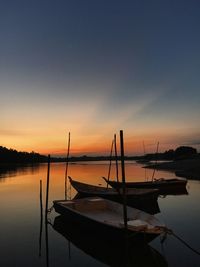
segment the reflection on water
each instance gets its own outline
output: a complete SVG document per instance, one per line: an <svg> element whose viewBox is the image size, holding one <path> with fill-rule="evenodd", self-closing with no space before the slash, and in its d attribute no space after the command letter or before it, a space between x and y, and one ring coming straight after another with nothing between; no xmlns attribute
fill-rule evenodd
<svg viewBox="0 0 200 267"><path fill-rule="evenodd" d="M17 164L15 165L10 166L6 165L0 165L0 182L6 181L4 180L7 178L21 175L32 172L30 173L34 174L38 169L40 164L36 164L32 165L32 164L22 166Z"/></svg>
<svg viewBox="0 0 200 267"><path fill-rule="evenodd" d="M112 264L113 258L113 253L118 257L118 253L111 252L111 253L105 256L111 245L100 255L93 254L84 247L85 243L79 240L79 235L75 234L75 239L72 231L67 231L67 240L52 228L48 226L47 232L49 241L45 244L45 228L43 227L43 235L40 243L41 218L39 188L40 178L43 182L43 200L45 200L45 193L47 170L46 164L41 164L35 168L30 166L25 168L12 170L0 174L4 182L0 184L0 209L1 213L0 228L0 266L11 267L22 266L39 267L45 267L47 262L46 253L46 246L48 242L49 257L48 259L49 267L78 266L87 266L98 267ZM185 240L196 249L200 250L200 234L199 230L200 220L200 182L191 180L187 184L188 195L168 195L163 198L158 198L160 213L155 215L161 220L179 236ZM164 255L169 267L177 267L200 266L200 257L192 252L173 237L169 236L162 248L159 238L150 243L150 246L156 250L155 255L161 260L161 264L167 264L162 256L156 253ZM108 165L104 162L93 163L91 164L69 164L69 174L76 180L97 185L106 186L101 176L107 176L108 170ZM49 205L50 208L54 199L63 199L65 194L64 184L65 164L59 163L55 163L51 165L50 180ZM152 177L152 170L146 170L136 163L130 162L126 167L126 174L127 180L143 181ZM156 171L155 177L176 177L173 173L161 171ZM131 265L143 263L143 258L133 254L135 263ZM49 215L49 219L55 227L54 219L57 215L53 210ZM71 197L73 198L76 194L75 190L71 187ZM113 170L111 177L114 178L115 174ZM71 240L70 247L68 245L68 239ZM123 256L122 256L118 263L122 262ZM97 254L101 250L95 249ZM87 240L87 236L83 239ZM70 258L69 255L69 249L70 248Z"/></svg>
<svg viewBox="0 0 200 267"><path fill-rule="evenodd" d="M89 255L101 262L110 266L126 267L131 266L139 267L146 266L144 267L158 266L162 267L167 266L167 263L163 256L154 249L146 244L138 246L133 244L127 240L124 239L124 243L119 243L117 239L111 240L106 238L106 236L99 235L97 230L96 235L92 235L90 232L85 230L80 227L76 227L71 223L67 220L66 220L61 216L57 216L54 221L53 228L70 242L71 242L77 247Z"/></svg>
<svg viewBox="0 0 200 267"><path fill-rule="evenodd" d="M174 188L172 188L165 190L165 193L163 193L162 192L161 197L166 197L168 195L178 195L176 196L181 195L188 195L188 191L186 186L182 186L177 188L172 189Z"/></svg>

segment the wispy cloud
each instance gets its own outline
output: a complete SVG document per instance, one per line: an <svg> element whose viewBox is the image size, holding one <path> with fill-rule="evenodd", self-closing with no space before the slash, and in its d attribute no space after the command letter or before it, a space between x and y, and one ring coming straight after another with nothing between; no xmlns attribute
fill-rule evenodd
<svg viewBox="0 0 200 267"><path fill-rule="evenodd" d="M23 136L27 135L27 132L22 131L14 129L15 130L11 129L0 129L0 136L4 137L5 136L10 136L8 137L17 136Z"/></svg>

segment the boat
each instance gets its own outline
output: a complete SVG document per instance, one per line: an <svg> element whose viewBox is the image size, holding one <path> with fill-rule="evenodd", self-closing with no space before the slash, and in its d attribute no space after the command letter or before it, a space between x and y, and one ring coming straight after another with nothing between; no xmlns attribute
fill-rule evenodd
<svg viewBox="0 0 200 267"><path fill-rule="evenodd" d="M159 190L157 189L144 189L126 188L126 195L127 205L133 207L137 208L152 214L156 214L156 213L160 212L158 205L157 200L159 194ZM84 197L96 196L105 198L114 201L121 203L123 203L122 189L117 190L113 188L103 187L79 182L73 179L69 176L69 180L74 189L78 192L79 196L79 198Z"/></svg>
<svg viewBox="0 0 200 267"><path fill-rule="evenodd" d="M120 242L116 237L112 240L107 240L106 235L99 235L97 230L94 235L91 231L81 227L74 227L74 224L72 223L63 216L60 215L55 218L52 226L55 231L67 239L67 244L70 246L69 253L73 250L73 246L79 249L86 254L101 263L106 264L106 266L129 267L133 266L136 267L153 267L157 266L162 267L167 267L168 265L165 259L159 252L149 245L147 244L138 245L128 241L129 240L124 240L124 242ZM73 253L69 254L70 261L72 265L77 258L73 258ZM84 265L84 262L81 264Z"/></svg>
<svg viewBox="0 0 200 267"><path fill-rule="evenodd" d="M185 187L187 183L187 179L182 178L171 178L167 179L163 178L158 178L160 179L155 179L152 181L130 182L126 182L126 187L129 188L152 188L159 189L159 193L162 194L174 194L181 189ZM108 178L102 177L106 182L106 183L117 190L123 186L122 182L118 181L110 180L106 179Z"/></svg>
<svg viewBox="0 0 200 267"><path fill-rule="evenodd" d="M123 211L123 205L119 203L106 199L98 197L88 197L90 198L85 198L73 200L54 200L53 205L56 212L64 216L68 220L78 227L82 227L89 230L95 234L97 232L109 238L115 238L124 239L125 235L131 240L137 243L142 243L151 241L158 236L166 231L165 225L159 221L156 217L152 215L137 209L130 207L126 207L127 220L123 219L125 217Z"/></svg>

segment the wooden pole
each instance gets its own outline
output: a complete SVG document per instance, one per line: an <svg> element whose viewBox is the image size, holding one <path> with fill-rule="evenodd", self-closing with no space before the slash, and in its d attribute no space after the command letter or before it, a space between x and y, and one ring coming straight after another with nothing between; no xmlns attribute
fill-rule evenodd
<svg viewBox="0 0 200 267"><path fill-rule="evenodd" d="M49 190L49 186L50 170L50 155L48 155L48 159L47 174L46 191L46 200L45 217L45 235L46 251L46 266L48 267L49 265L49 255L48 238L48 221L47 217L48 211L48 204Z"/></svg>
<svg viewBox="0 0 200 267"><path fill-rule="evenodd" d="M43 215L42 217L43 214L43 209L42 196L42 180L40 180L40 214L42 219Z"/></svg>
<svg viewBox="0 0 200 267"><path fill-rule="evenodd" d="M116 165L116 174L117 182L119 182L118 167L118 158L117 149L116 134L114 136L115 153L115 157Z"/></svg>
<svg viewBox="0 0 200 267"><path fill-rule="evenodd" d="M48 162L47 171L47 175L46 190L46 205L45 212L45 216L47 219L48 208L48 204L49 190L49 183L50 169L50 155L48 155Z"/></svg>
<svg viewBox="0 0 200 267"><path fill-rule="evenodd" d="M156 158L154 170L152 176L152 183L153 181L156 169L157 161L158 151L159 145L159 141L157 144L156 154Z"/></svg>
<svg viewBox="0 0 200 267"><path fill-rule="evenodd" d="M126 230L127 228L127 214L126 197L126 188L125 173L124 156L124 145L123 136L123 132L124 131L120 130L120 139L121 155L121 165L122 177L123 193L123 208L124 222L124 226Z"/></svg>
<svg viewBox="0 0 200 267"><path fill-rule="evenodd" d="M40 209L41 219L43 216L43 208L42 195L42 180L40 180Z"/></svg>
<svg viewBox="0 0 200 267"><path fill-rule="evenodd" d="M112 154L113 150L114 140L112 140L111 148L110 155L110 160L108 174L108 180L109 182L111 169L112 159ZM107 184L107 189L108 187L108 183Z"/></svg>
<svg viewBox="0 0 200 267"><path fill-rule="evenodd" d="M67 180L68 168L69 158L70 144L70 133L69 131L68 138L68 145L67 154L66 161L65 176L65 200L67 200Z"/></svg>
<svg viewBox="0 0 200 267"><path fill-rule="evenodd" d="M146 153L144 141L143 142L143 147L144 157Z"/></svg>

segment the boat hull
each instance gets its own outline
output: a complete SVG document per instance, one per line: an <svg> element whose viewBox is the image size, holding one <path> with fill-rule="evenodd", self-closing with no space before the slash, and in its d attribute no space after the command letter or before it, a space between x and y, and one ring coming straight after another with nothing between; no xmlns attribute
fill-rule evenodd
<svg viewBox="0 0 200 267"><path fill-rule="evenodd" d="M126 199L127 205L144 211L153 214L159 213L160 211L157 200L159 195L159 190L155 189L136 189L130 188L126 190ZM78 197L76 198L90 197L94 197L96 196L100 197L123 204L123 198L122 193L119 192L123 190L116 190L116 189L97 186L92 185L79 182L75 181L70 177L70 182L71 184L78 193Z"/></svg>
<svg viewBox="0 0 200 267"><path fill-rule="evenodd" d="M59 201L54 201L54 208L56 212L60 214L67 220L71 223L73 223L75 227L81 227L85 229L90 231L90 233L97 234L101 236L105 236L109 240L113 240L116 238L122 241L126 238L127 238L132 242L140 244L149 243L154 239L160 234L153 233L149 233L133 231L128 229L115 227L113 225L105 224L82 215L82 214L73 211L73 210L65 208L65 207L59 204Z"/></svg>
<svg viewBox="0 0 200 267"><path fill-rule="evenodd" d="M187 194L186 186L187 182L187 180L185 179L168 179L170 180L164 179L160 179L152 182L151 181L143 182L126 182L126 187L129 188L146 188L157 189L159 190L159 194L170 194L174 195L179 194ZM105 179L108 184L112 187L118 190L118 189L122 188L122 182L113 181L109 181L106 179Z"/></svg>

